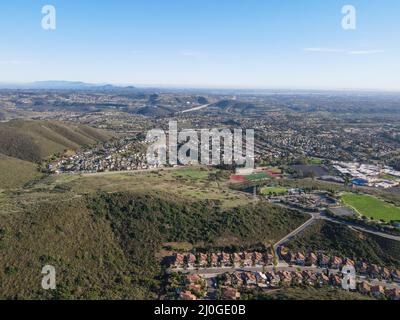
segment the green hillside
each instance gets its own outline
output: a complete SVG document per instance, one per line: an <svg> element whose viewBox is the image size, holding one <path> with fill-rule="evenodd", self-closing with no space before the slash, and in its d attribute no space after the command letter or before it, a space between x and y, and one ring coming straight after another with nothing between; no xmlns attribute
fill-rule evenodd
<svg viewBox="0 0 400 320"><path fill-rule="evenodd" d="M38 162L44 158L56 153L62 152L67 149L76 150L83 146L93 144L99 141L105 141L110 138L110 134L82 125L77 125L53 121L31 121L15 120L4 123L0 123L0 153L12 157L32 162Z"/></svg>
<svg viewBox="0 0 400 320"><path fill-rule="evenodd" d="M0 298L54 298L59 299L82 298L95 299L99 298L130 299L155 298L159 288L161 271L160 262L157 258L164 242L188 242L196 246L218 246L221 238L230 239L226 244L245 246L279 238L302 223L307 217L262 202L255 206L226 209L222 209L217 203L204 201L187 201L165 193L140 193L124 192L113 194L104 193L99 195L68 198L70 193L60 195L64 200L47 201L27 206L18 214L0 213ZM46 292L40 289L41 269L44 264L52 264L57 269L58 289L53 292Z"/></svg>
<svg viewBox="0 0 400 320"><path fill-rule="evenodd" d="M226 248L241 250L268 245L280 239L305 221L308 216L272 205L265 201L255 201L253 197L230 189L228 182L214 180L206 168L191 168L191 171L176 169L151 172L48 176L15 193L0 193L0 299L156 299L163 284L163 273L161 265L167 243L197 249L219 250ZM374 239L342 227L320 222L306 231L290 245L303 250L311 249L343 252L350 256L361 256L390 265L395 264L397 258L391 255L391 244L380 243ZM41 268L47 264L54 265L57 273L57 291L45 291L41 289ZM309 293L321 299L340 297L338 292L322 291ZM289 292L288 298L297 298L300 292Z"/></svg>
<svg viewBox="0 0 400 320"><path fill-rule="evenodd" d="M329 222L319 221L307 229L286 246L292 249L305 252L312 251L317 252L322 250L333 255L337 255L358 260L367 260L378 265L395 266L400 266L400 258L399 249L400 245L397 241L376 237L367 233L357 232L352 230L346 226Z"/></svg>
<svg viewBox="0 0 400 320"><path fill-rule="evenodd" d="M260 291L259 295L252 292L248 294L242 294L242 299L247 299L254 300L252 299L263 300L374 300L373 298L361 294L356 292L351 292L345 291L341 289L328 287L319 288L307 287L299 287L295 288L288 288L276 290L271 292L267 293Z"/></svg>

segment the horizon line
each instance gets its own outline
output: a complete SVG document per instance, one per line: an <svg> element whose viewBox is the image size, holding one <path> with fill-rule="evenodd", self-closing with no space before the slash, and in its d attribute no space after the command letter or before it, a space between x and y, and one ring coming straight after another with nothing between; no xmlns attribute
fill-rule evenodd
<svg viewBox="0 0 400 320"><path fill-rule="evenodd" d="M25 82L21 81L10 82L4 81L0 81L0 86L21 86L48 82L49 83L53 82L78 83L91 86L105 86L110 85L122 88L132 86L138 89L142 88L145 89L180 89L191 90L189 89L198 90L237 90L241 91L245 90L264 91L262 90L271 91L275 90L280 91L325 91L354 92L377 92L396 93L400 93L400 88L366 88L320 87L299 87L295 86L291 87L272 87L229 85L217 85L209 84L211 85L189 84L159 84L155 83L149 84L136 84L130 83L108 82L88 82L80 80L37 80ZM1 90L8 89L16 89L14 88L0 88ZM27 89L36 89L34 88L24 88Z"/></svg>

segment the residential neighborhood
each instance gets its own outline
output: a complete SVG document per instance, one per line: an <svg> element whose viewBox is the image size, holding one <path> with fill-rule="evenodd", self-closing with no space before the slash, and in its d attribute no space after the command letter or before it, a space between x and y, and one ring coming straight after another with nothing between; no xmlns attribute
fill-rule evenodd
<svg viewBox="0 0 400 320"><path fill-rule="evenodd" d="M279 247L279 261L275 260L273 255L267 252L215 253L208 254L204 253L174 253L170 260L170 276L175 277L179 275L185 278L185 286L177 288L178 298L185 300L207 299L207 290L211 290L222 300L233 300L241 298L241 289L261 289L267 291L287 287L305 286L343 288L343 283L347 276L342 272L344 267L354 267L356 274L356 288L351 290L379 299L385 299L400 300L400 270L383 267L361 261L355 261L345 257L331 256L322 252L293 252L284 247Z"/></svg>

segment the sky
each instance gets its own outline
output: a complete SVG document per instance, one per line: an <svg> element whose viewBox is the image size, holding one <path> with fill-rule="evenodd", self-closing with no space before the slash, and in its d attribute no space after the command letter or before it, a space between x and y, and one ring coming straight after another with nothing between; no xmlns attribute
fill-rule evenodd
<svg viewBox="0 0 400 320"><path fill-rule="evenodd" d="M117 0L110 1L100 0L1 0L0 5L0 82L12 83L51 80L64 80L149 86L220 88L307 89L357 89L400 90L400 1L396 0ZM42 29L42 8L46 5L53 5L56 9L56 30L46 30ZM342 29L343 5L352 5L356 10L356 29L346 30Z"/></svg>

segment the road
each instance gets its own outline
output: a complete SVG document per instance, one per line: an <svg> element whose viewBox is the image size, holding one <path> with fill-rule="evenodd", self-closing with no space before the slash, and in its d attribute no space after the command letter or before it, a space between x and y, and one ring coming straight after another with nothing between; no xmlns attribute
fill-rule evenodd
<svg viewBox="0 0 400 320"><path fill-rule="evenodd" d="M298 234L308 227L317 220L316 216L312 215L311 214L311 218L308 220L306 222L290 233L273 245L276 255L278 256L277 250L279 246L280 246L289 241Z"/></svg>
<svg viewBox="0 0 400 320"><path fill-rule="evenodd" d="M76 172L78 173L61 173L64 174L79 174L83 176L102 176L120 174L125 174L130 173L132 174L137 173L152 172L163 171L167 171L178 170L184 168L184 166L180 166L176 167L172 167L156 168L143 169L133 170L113 171L102 172L84 173Z"/></svg>
<svg viewBox="0 0 400 320"><path fill-rule="evenodd" d="M211 105L209 104L205 105L204 105L196 107L186 110L185 110L180 113L185 113L201 110L206 108Z"/></svg>
<svg viewBox="0 0 400 320"><path fill-rule="evenodd" d="M332 222L338 224L346 225L350 228L360 231L372 234L377 236L396 241L400 241L400 236L393 235L373 230L367 227L361 226L353 222L336 219L332 217L328 216L322 211L316 212L309 212L278 203L273 203L279 206L292 210L295 210L311 215L311 219L289 234L277 242L273 247L276 248L292 239L295 236L305 229L317 220L323 220Z"/></svg>
<svg viewBox="0 0 400 320"><path fill-rule="evenodd" d="M322 212L320 215L321 219L332 222L334 223L347 225L349 227L356 230L372 234L388 239L398 241L400 241L400 236L396 236L373 230L370 229L366 227L360 226L352 222L348 221L337 220L337 219L331 217L325 216Z"/></svg>

